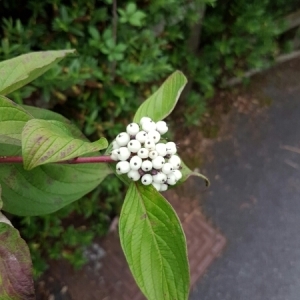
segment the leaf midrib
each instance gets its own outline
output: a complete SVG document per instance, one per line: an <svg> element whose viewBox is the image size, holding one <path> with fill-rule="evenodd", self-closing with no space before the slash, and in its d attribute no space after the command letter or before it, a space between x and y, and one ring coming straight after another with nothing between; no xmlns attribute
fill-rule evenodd
<svg viewBox="0 0 300 300"><path fill-rule="evenodd" d="M141 193L139 189L137 184L134 185L136 185L136 189L138 194L141 205L143 207L146 214L147 215L146 222L151 231L152 235L151 235L154 241L155 246L159 255L160 264L163 274L162 278L166 278L165 273L164 265L163 262L163 258L160 251L159 252L159 247L156 238L156 234L153 230L149 218L148 212L143 201L143 198ZM168 289L168 293L170 289L169 287L168 280L166 280L166 282ZM162 290L164 290L163 287L163 279L161 282ZM145 198L145 195L144 196Z"/></svg>

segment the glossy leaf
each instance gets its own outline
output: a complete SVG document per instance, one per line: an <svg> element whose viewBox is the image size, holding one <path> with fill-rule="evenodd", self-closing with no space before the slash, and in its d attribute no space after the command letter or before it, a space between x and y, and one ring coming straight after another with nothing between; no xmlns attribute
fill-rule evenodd
<svg viewBox="0 0 300 300"><path fill-rule="evenodd" d="M29 121L33 117L21 107L9 99L5 97L0 95L0 143L10 144L15 145L21 145L21 135L23 128L27 121Z"/></svg>
<svg viewBox="0 0 300 300"><path fill-rule="evenodd" d="M151 186L146 186L139 184L131 183L128 190L122 209L119 224L119 229L121 244L132 273L138 285L147 298L147 299L152 300L162 299L171 300L177 299L184 300L188 298L189 284L189 271L185 237L179 220L171 205Z"/></svg>
<svg viewBox="0 0 300 300"><path fill-rule="evenodd" d="M75 50L71 49L71 50L44 51L38 52L34 52L26 54L7 60L0 62L0 94L5 95L10 93L16 90L30 82L40 76L57 63L65 57L70 54L74 54Z"/></svg>
<svg viewBox="0 0 300 300"><path fill-rule="evenodd" d="M17 230L8 224L0 222L0 241L1 239L0 248L0 299L7 300L31 300L35 299L32 269L32 265L29 250L24 240L20 236Z"/></svg>
<svg viewBox="0 0 300 300"><path fill-rule="evenodd" d="M34 169L29 171L25 170L21 164L1 164L0 181L2 189L3 210L16 215L29 216L48 214L54 212L72 202L79 199L99 185L104 178L111 173L107 165L103 163L97 164L80 164L76 165L58 164L52 164L39 166ZM21 155L21 148L19 147L0 144L0 155Z"/></svg>
<svg viewBox="0 0 300 300"><path fill-rule="evenodd" d="M24 161L24 165L25 169L29 170L39 165L66 160L104 149L108 146L107 140L104 138L92 143L84 140L73 137L72 131L69 126L62 122L53 120L47 120L33 119L26 123L23 129L22 136L22 154Z"/></svg>
<svg viewBox="0 0 300 300"><path fill-rule="evenodd" d="M176 71L166 79L166 80L158 90L146 100L141 104L134 117L134 122L139 122L142 117L147 116L151 118L156 122L165 118L171 113L175 106L178 100L181 93L187 82L187 80L181 71Z"/></svg>

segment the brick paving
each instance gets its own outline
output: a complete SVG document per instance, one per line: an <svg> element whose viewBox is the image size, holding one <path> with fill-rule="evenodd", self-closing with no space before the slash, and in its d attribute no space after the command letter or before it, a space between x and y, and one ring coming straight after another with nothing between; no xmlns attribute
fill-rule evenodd
<svg viewBox="0 0 300 300"><path fill-rule="evenodd" d="M111 232L108 236L98 242L104 254L100 260L90 262L83 270L75 271L66 262L53 262L49 272L45 274L44 279L37 284L37 299L58 300L114 300L118 299L123 300L142 300L146 299L139 290L130 272L121 248L117 232ZM176 211L182 223L185 234L186 234L191 277L191 289L198 278L204 274L208 267L220 254L226 243L226 238L208 222L200 211L198 199L185 198L178 188L176 192L172 191L168 191L165 195ZM58 292L58 285L60 289Z"/></svg>

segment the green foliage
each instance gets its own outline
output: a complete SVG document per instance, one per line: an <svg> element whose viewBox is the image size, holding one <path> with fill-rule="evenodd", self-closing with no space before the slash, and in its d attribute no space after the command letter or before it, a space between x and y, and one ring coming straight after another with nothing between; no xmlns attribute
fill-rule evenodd
<svg viewBox="0 0 300 300"><path fill-rule="evenodd" d="M129 23L130 25L139 27L142 26L142 22L146 15L143 11L137 9L137 7L135 3L134 2L130 2L126 5L125 9L118 9L118 11L120 15L120 22L123 23Z"/></svg>
<svg viewBox="0 0 300 300"><path fill-rule="evenodd" d="M33 117L21 107L17 105L12 101L5 97L0 94L0 143L21 146L21 136L22 130L26 122Z"/></svg>
<svg viewBox="0 0 300 300"><path fill-rule="evenodd" d="M24 162L24 167L26 170L30 170L37 166L61 160L66 160L101 150L107 148L108 144L106 139L102 138L95 142L91 143L83 139L75 138L72 133L72 128L64 123L56 120L46 120L32 119L27 122L22 131L22 154Z"/></svg>
<svg viewBox="0 0 300 300"><path fill-rule="evenodd" d="M69 54L74 53L74 50L67 50L65 51L51 51L25 54L9 60L6 60L0 63L0 72L1 76L0 85L0 91L1 95L5 95L10 93L20 88L40 76L62 59Z"/></svg>
<svg viewBox="0 0 300 300"><path fill-rule="evenodd" d="M297 0L276 0L248 1L244 0L224 1L201 0L189 1L180 0L128 1L117 2L117 11L113 12L113 1L79 0L70 0L42 1L28 0L22 1L22 10L17 0L1 0L0 8L4 16L1 20L0 61L33 51L56 49L77 49L79 56L55 65L41 77L19 90L13 92L8 96L19 104L23 103L53 109L74 120L83 133L96 140L105 135L108 139L115 136L133 116L142 100L150 96L167 74L176 69L183 69L194 80L193 91L185 98L183 114L187 124L198 125L201 116L207 108L207 99L213 96L216 87L223 86L229 78L243 75L245 71L251 68L262 68L271 64L281 49L278 39L277 19L297 8ZM45 265L40 259L41 255L50 256L51 252L64 253L65 245L55 237L51 238L52 247L47 247L45 241L48 235L47 230L32 226L35 240L39 247L31 247L35 262L39 261L38 267ZM199 19L199 10L205 1L207 5L201 35L201 42L196 55L187 49L186 42L191 31L191 26ZM121 195L124 191L121 185L117 186L111 181L107 181L108 186L113 185L106 192L97 194L100 199L109 199L112 210L107 213L103 227L119 208ZM9 138L3 135L3 121L0 130L0 142L18 145L20 140L20 128L10 126L9 122L4 123L12 130ZM63 121L53 116L47 117L48 112L27 107L24 122L32 115L36 118ZM90 219L98 220L99 211L93 207L90 211ZM66 257L72 261L72 250L68 249ZM22 234L29 237L29 231L24 226ZM75 202L69 206L69 214L75 209ZM0 122L9 115L0 113ZM93 231L86 228L85 235ZM34 111L42 116L34 115Z"/></svg>
<svg viewBox="0 0 300 300"><path fill-rule="evenodd" d="M143 116L148 116L156 122L164 119L171 113L175 106L179 98L179 97L187 82L186 78L180 71L176 71L164 82L162 86L141 105L138 109L134 117L133 121L138 123Z"/></svg>
<svg viewBox="0 0 300 300"><path fill-rule="evenodd" d="M91 240L102 235L106 234L112 217L118 212L123 200L123 194L119 192L123 189L123 185L117 177L113 176L108 176L93 192L70 204L61 209L54 214L42 216L18 218L14 217L14 224L20 228L23 236L27 241L31 254L33 262L35 279L41 275L48 266L44 258L59 259L67 259L75 268L81 268L86 261L84 254L84 248L90 245ZM66 236L73 233L71 238Z"/></svg>
<svg viewBox="0 0 300 300"><path fill-rule="evenodd" d="M12 135L9 128L4 128L3 134L5 138L20 141L11 145L2 144L0 156L7 161L1 172L1 209L17 215L31 216L45 214L55 211L73 201L97 186L110 173L106 157L105 163L98 164L84 163L74 169L64 160L98 151L109 146L104 138L92 143L85 139L75 126L66 122L64 118L52 113L37 109L31 110L32 116L23 108L3 96L0 105L3 112L10 111L15 105L17 117L12 116L13 120L10 126L19 125ZM153 187L131 182L121 213L119 228L122 246L133 275L137 283L148 299L165 298L172 299L176 298L187 299L189 288L189 269L185 236L179 220L175 212L167 201ZM29 251L16 230L12 241L6 239L10 234L5 225L0 223L0 233L4 242L1 251L4 255L4 260L0 262L0 268L5 277L0 278L4 288L0 290L0 296L21 299L32 299L34 296L32 292L33 287L30 269ZM145 114L158 121L171 113L187 81L184 75L177 71L172 74L155 93L142 104L135 115L138 120ZM67 228L63 227L60 219L53 219L55 226L51 227L51 219L46 216L44 222L48 237L63 238L64 246L73 248L73 252L65 251L60 255L61 246L55 243L48 258L57 259L62 256L72 262L75 267L80 267L85 261L79 249L74 249L77 244L88 245L95 236L90 232L85 232L85 235L80 234L81 228L71 223ZM18 75L5 87L16 87L25 74L35 74L41 67L32 67L30 63L28 67L18 71ZM5 264L12 253L16 257L12 266ZM3 62L2 74L6 74L10 67L9 63ZM23 165L16 164L16 156L22 153ZM35 56L39 57L44 52L31 54L31 60L35 62ZM186 167L183 179L192 174ZM8 61L14 66L20 57ZM35 115L44 116L45 120L33 117ZM50 59L43 68L53 63ZM18 289L19 282L26 283ZM39 249L35 243L33 249ZM34 231L29 231L31 238ZM13 281L5 279L14 277ZM81 177L75 171L80 171ZM20 272L21 267L26 272ZM95 167L98 172L94 173ZM33 80L34 76L29 77Z"/></svg>
<svg viewBox="0 0 300 300"><path fill-rule="evenodd" d="M171 206L154 187L131 182L124 201L121 213L119 225L119 229L121 244L128 263L136 281L143 292L149 300L162 299L187 299L189 288L189 270L187 258L187 251L185 243L185 237L179 220L175 212Z"/></svg>
<svg viewBox="0 0 300 300"><path fill-rule="evenodd" d="M105 164L94 164L66 165L68 164L45 165L39 166L29 171L24 170L22 165L6 164L1 166L0 180L2 187L3 210L18 215L38 215L51 213L80 198L95 188L111 172ZM2 144L0 152L0 156L17 155L21 155L21 149L16 146L9 146Z"/></svg>
<svg viewBox="0 0 300 300"><path fill-rule="evenodd" d="M2 196L1 198L2 194L2 188L0 184L0 211L2 209L3 205Z"/></svg>

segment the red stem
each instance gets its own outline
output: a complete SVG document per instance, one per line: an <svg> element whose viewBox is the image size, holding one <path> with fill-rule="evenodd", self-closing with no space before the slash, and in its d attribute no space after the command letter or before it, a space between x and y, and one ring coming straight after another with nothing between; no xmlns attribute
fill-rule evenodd
<svg viewBox="0 0 300 300"><path fill-rule="evenodd" d="M68 160L60 161L61 162L56 162L54 163L67 164L71 164L90 163L111 163L116 161L112 160L110 156L96 156L94 157L79 157ZM0 164L3 163L23 163L23 157L19 156L0 156Z"/></svg>

